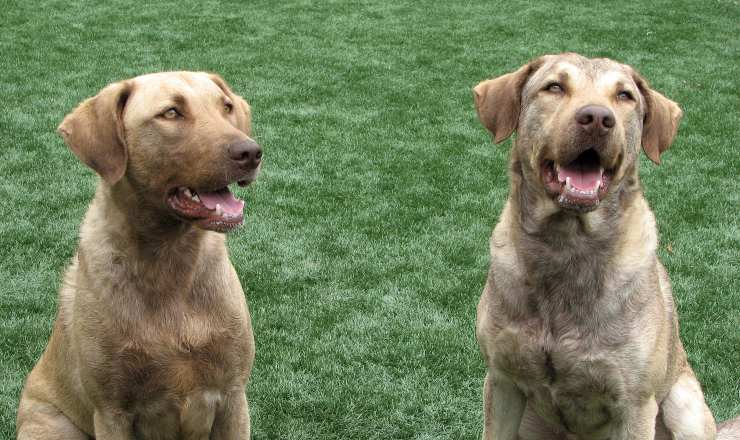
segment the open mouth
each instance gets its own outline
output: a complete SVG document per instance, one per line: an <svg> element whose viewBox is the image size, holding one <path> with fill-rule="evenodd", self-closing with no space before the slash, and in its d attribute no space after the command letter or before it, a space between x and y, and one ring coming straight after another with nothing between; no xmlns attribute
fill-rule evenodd
<svg viewBox="0 0 740 440"><path fill-rule="evenodd" d="M198 190L183 186L172 189L167 199L169 206L180 216L186 219L194 221L196 225L204 229L219 232L228 232L243 224L244 218L243 212L244 202L234 196L227 186L212 191ZM238 182L238 186L247 186L250 182L243 180Z"/></svg>
<svg viewBox="0 0 740 440"><path fill-rule="evenodd" d="M558 164L551 160L545 161L542 165L542 174L546 190L557 199L558 204L562 207L582 212L587 212L596 208L601 200L606 196L611 174L602 167L599 155L594 149L587 149L572 161L564 165Z"/></svg>

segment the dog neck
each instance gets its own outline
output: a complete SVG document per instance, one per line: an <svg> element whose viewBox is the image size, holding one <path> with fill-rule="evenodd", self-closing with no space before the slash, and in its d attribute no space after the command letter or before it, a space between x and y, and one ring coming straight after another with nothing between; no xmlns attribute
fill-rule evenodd
<svg viewBox="0 0 740 440"><path fill-rule="evenodd" d="M625 287L632 273L637 273L638 265L654 264L655 234L654 218L642 196L636 166L631 167L628 171L596 209L586 214L561 210L539 187L538 175L512 155L511 168L511 189L506 210L507 226L502 232L510 236L534 294L552 299L558 298L587 314L599 303L598 298L606 293L623 292L626 296L631 289ZM640 249L640 255L630 254L624 249Z"/></svg>
<svg viewBox="0 0 740 440"><path fill-rule="evenodd" d="M207 276L207 271L199 270L204 260L213 257L214 253L226 252L222 235L199 229L141 200L124 179L112 187L101 181L81 228L81 238L78 254L88 266L95 266L99 273L108 273L123 285L133 286L133 291L158 301L178 292L191 291L199 276ZM97 240L107 240L106 246L100 246L98 242L92 242L87 237L93 237Z"/></svg>
<svg viewBox="0 0 740 440"><path fill-rule="evenodd" d="M637 166L636 162L629 166L608 197L601 201L598 207L592 211L581 213L561 208L551 197L545 194L537 171L532 169L527 162L519 159L515 149L510 160L510 179L511 183L509 199L516 214L517 225L522 233L547 245L561 248L568 245L571 240L589 240L613 242L613 236L625 220L624 214L637 198L642 198Z"/></svg>

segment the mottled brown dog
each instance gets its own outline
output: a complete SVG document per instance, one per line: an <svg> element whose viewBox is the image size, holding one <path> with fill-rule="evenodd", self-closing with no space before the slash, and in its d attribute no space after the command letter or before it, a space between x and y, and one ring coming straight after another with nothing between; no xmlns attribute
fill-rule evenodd
<svg viewBox="0 0 740 440"><path fill-rule="evenodd" d="M473 89L479 119L499 143L517 131L510 162L510 195L490 240L491 268L477 311L477 335L488 369L484 389L485 416L484 439L499 440L526 439L641 440L657 438L714 439L716 426L679 339L677 316L667 273L656 257L657 237L655 219L642 194L638 174L638 159L641 148L655 164L674 139L682 114L677 104L653 90L633 68L608 59L589 59L570 53L540 57L514 72L481 83Z"/></svg>
<svg viewBox="0 0 740 440"><path fill-rule="evenodd" d="M243 223L243 202L232 195L227 186L233 183L247 185L255 179L261 166L261 149L250 137L250 107L215 74L177 72L146 75L109 85L96 96L85 101L64 119L58 130L74 154L102 177L81 227L79 247L65 275L59 295L58 314L48 346L28 378L21 399L16 425L19 440L68 439L249 439L250 426L245 390L254 357L253 335L245 297L226 250L224 233Z"/></svg>

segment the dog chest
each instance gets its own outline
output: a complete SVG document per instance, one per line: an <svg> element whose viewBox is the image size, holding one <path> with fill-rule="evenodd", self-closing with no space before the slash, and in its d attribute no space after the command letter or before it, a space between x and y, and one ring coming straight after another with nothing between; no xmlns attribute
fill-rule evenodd
<svg viewBox="0 0 740 440"><path fill-rule="evenodd" d="M96 356L84 364L91 366L88 374L94 378L96 392L113 402L132 416L141 432L159 427L165 432L178 432L180 422L188 420L194 423L202 417L206 425L213 417L213 408L218 408L225 395L236 390L243 390L253 359L253 342L248 318L239 313L227 318L208 313L194 314L179 309L177 314L158 319L140 319L122 327L121 320L111 321L105 331L97 334L96 344L100 349L84 352L89 356ZM168 438L153 435L140 438Z"/></svg>
<svg viewBox="0 0 740 440"><path fill-rule="evenodd" d="M492 345L493 349L492 358L494 367L515 382L537 413L545 419L573 433L584 434L597 438L607 430L611 424L620 418L627 405L627 391L629 385L620 371L619 354L593 348L592 343L575 329L565 334L553 335L541 322L531 321L524 325L511 325L502 329L497 335Z"/></svg>
<svg viewBox="0 0 740 440"><path fill-rule="evenodd" d="M158 326L155 332L145 331L133 336L118 349L110 353L110 369L117 371L120 384L134 394L130 397L135 399L139 396L161 393L183 395L193 389L226 387L246 377L253 354L250 335L243 329L224 328L213 324L200 326L193 324L191 320L183 319L182 323L171 331L167 331Z"/></svg>
<svg viewBox="0 0 740 440"><path fill-rule="evenodd" d="M196 389L177 399L168 398L149 399L141 400L132 408L134 416L133 430L136 438L149 439L208 438L215 418L222 408L225 396L223 392L211 389Z"/></svg>

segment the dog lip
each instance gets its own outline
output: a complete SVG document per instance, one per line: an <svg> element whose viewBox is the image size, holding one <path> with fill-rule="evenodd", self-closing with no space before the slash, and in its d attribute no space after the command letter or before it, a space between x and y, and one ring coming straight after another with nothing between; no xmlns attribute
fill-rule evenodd
<svg viewBox="0 0 740 440"><path fill-rule="evenodd" d="M184 186L177 186L168 192L167 203L177 216L194 223L201 228L218 232L227 232L243 224L244 218L243 212L244 202L233 195L227 186L221 187L211 191L199 190Z"/></svg>
<svg viewBox="0 0 740 440"><path fill-rule="evenodd" d="M193 220L208 217L208 210L202 203L196 191L188 187L181 186L174 188L168 192L167 203L171 209L173 209L178 216L189 220Z"/></svg>
<svg viewBox="0 0 740 440"><path fill-rule="evenodd" d="M562 208L579 212L587 212L597 208L601 200L607 196L610 181L613 174L612 170L604 169L601 157L595 149L587 148L575 157L563 163L552 159L543 160L541 164L541 177L546 193L552 197Z"/></svg>

